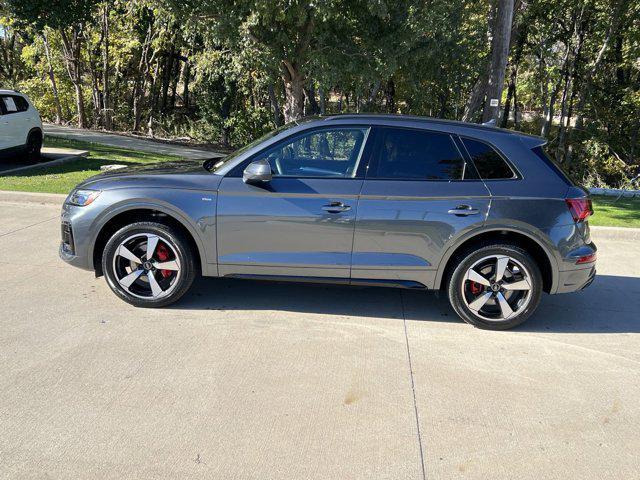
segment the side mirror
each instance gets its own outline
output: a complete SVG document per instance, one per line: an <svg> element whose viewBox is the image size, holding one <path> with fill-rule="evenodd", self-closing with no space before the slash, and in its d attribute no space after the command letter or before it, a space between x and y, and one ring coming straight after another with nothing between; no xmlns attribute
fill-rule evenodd
<svg viewBox="0 0 640 480"><path fill-rule="evenodd" d="M243 173L243 181L248 184L269 183L272 179L272 173L270 163L264 159L253 162L246 167Z"/></svg>

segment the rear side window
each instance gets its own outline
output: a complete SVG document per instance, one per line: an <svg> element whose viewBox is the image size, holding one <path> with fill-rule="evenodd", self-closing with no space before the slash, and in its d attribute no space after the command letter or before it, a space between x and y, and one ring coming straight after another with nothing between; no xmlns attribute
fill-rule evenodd
<svg viewBox="0 0 640 480"><path fill-rule="evenodd" d="M380 139L376 153L377 159L377 167L374 172L369 173L370 177L385 179L414 180L461 180L463 177L465 162L451 137L447 134L417 130L392 128L383 128L380 132Z"/></svg>
<svg viewBox="0 0 640 480"><path fill-rule="evenodd" d="M4 95L0 97L2 105L1 110L3 114L9 114L23 112L28 110L29 106L28 102L22 97L17 95Z"/></svg>
<svg viewBox="0 0 640 480"><path fill-rule="evenodd" d="M479 141L463 138L462 140L466 149L471 157L480 176L483 180L506 179L512 179L516 177L513 171L500 155L489 145Z"/></svg>

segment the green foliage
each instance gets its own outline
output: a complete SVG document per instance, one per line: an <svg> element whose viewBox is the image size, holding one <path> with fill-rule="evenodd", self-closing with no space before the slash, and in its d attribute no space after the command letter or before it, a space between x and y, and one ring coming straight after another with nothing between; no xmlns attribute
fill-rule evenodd
<svg viewBox="0 0 640 480"><path fill-rule="evenodd" d="M31 96L45 119L55 120L56 111L43 35L47 35L63 120L71 123L78 119L76 82L85 102L84 109L91 127L104 128L108 110L112 128L162 136L189 137L199 141L240 146L285 120L311 114L372 111L412 114L461 119L475 84L486 74L491 45L489 21L495 14L491 0L252 0L73 0L48 3L41 0L4 0L0 28L0 85L20 88ZM507 127L547 136L550 153L577 177L591 184L619 185L636 172L640 163L640 3L629 0L532 0L517 3L506 80L513 88L508 96L506 85L502 96L512 115ZM76 40L79 78L73 81L61 34ZM104 102L106 81L110 105ZM105 17L109 34L104 33Z"/></svg>

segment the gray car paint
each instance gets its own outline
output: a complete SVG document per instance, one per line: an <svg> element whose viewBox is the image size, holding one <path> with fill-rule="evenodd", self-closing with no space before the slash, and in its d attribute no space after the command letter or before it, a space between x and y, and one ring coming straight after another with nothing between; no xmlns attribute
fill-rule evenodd
<svg viewBox="0 0 640 480"><path fill-rule="evenodd" d="M253 275L324 278L330 281L400 280L417 282L428 288L438 288L447 263L459 245L479 233L491 231L512 231L528 236L543 248L552 267L552 293L580 288L592 275L593 265L575 266L575 257L595 251L586 222L575 224L564 202L569 187L530 150L544 143L544 139L494 128L418 117L357 115L311 119L269 135L265 140L246 148L214 172L207 172L200 163L181 162L121 170L93 177L76 187L101 190L100 196L88 207L63 206L62 219L72 225L76 251L74 256L61 251L64 260L81 268L93 270L93 250L98 234L111 219L124 212L137 209L152 209L171 216L184 225L197 245L203 274L208 276ZM435 130L488 142L512 162L520 177L515 180L446 182L377 180L360 178L346 179L315 179L275 178L266 186L249 185L230 173L276 142L307 129L341 125L393 126ZM478 214L462 217L447 212L460 205L468 205L478 210ZM347 212L329 213L322 208L332 202L341 202L352 207Z"/></svg>

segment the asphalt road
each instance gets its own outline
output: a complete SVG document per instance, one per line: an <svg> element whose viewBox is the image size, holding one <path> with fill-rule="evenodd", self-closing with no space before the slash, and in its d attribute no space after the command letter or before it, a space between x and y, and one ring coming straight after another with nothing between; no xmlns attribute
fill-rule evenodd
<svg viewBox="0 0 640 480"><path fill-rule="evenodd" d="M184 158L197 159L205 159L215 157L220 157L226 155L225 153L209 150L166 143L148 139L90 130L52 124L44 124L45 135L89 142L147 152L179 156Z"/></svg>
<svg viewBox="0 0 640 480"><path fill-rule="evenodd" d="M0 478L219 479L632 479L640 473L640 242L598 239L600 276L586 292L545 298L536 316L516 332L479 331L457 319L445 300L428 293L387 289L276 284L211 279L199 281L186 299L172 309L138 310L115 299L103 280L58 261L59 207L0 201Z"/></svg>

